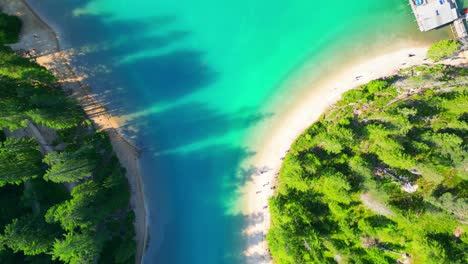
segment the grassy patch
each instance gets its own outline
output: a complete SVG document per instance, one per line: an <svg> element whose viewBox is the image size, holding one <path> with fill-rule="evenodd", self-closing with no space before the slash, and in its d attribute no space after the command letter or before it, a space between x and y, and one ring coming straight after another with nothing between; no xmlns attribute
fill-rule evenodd
<svg viewBox="0 0 468 264"><path fill-rule="evenodd" d="M431 45L429 49L427 54L428 58L435 62L437 62L449 57L455 54L458 50L460 46L460 45L457 41L451 40L442 40Z"/></svg>

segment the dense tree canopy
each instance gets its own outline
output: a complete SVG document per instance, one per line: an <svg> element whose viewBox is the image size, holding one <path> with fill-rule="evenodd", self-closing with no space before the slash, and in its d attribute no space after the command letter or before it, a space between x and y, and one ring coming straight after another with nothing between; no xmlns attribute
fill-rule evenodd
<svg viewBox="0 0 468 264"><path fill-rule="evenodd" d="M115 156L106 134L96 132L74 100L66 96L51 73L31 60L17 56L6 44L16 42L21 24L18 18L0 14L0 263L4 264L30 263L34 264L67 263L91 264L100 263L134 263L136 244L134 240L133 213L129 205L130 193L124 170ZM34 126L41 137L30 131ZM37 137L38 141L28 137Z"/></svg>
<svg viewBox="0 0 468 264"><path fill-rule="evenodd" d="M88 234L81 234L74 232L66 234L64 240L57 240L54 244L53 249L53 253L54 259L58 259L66 263L75 264L81 264L94 263L97 258L99 253L99 249L96 241L92 235Z"/></svg>
<svg viewBox="0 0 468 264"><path fill-rule="evenodd" d="M0 13L0 45L16 43L17 42L19 38L18 38L21 28L21 21L18 17Z"/></svg>
<svg viewBox="0 0 468 264"><path fill-rule="evenodd" d="M96 150L92 147L86 145L74 151L56 152L49 153L45 158L44 161L50 167L44 176L44 180L49 180L56 183L71 182L75 182L91 176L94 169L95 169L97 157Z"/></svg>
<svg viewBox="0 0 468 264"><path fill-rule="evenodd" d="M468 70L437 65L430 67L415 67L404 70L397 76L371 82L348 92L315 123L304 132L292 146L281 167L278 192L270 201L272 225L267 237L271 252L277 263L391 263L407 260L413 263L466 263L468 259L467 213L468 153Z"/></svg>
<svg viewBox="0 0 468 264"><path fill-rule="evenodd" d="M10 183L11 184L20 184L27 180L35 178L41 175L43 171L43 167L41 161L42 157L37 144L33 139L17 139L9 138L5 141L0 143L0 186Z"/></svg>
<svg viewBox="0 0 468 264"><path fill-rule="evenodd" d="M79 121L84 119L82 112L77 105L75 101L65 97L63 91L57 89L54 76L44 68L27 59L19 57L12 52L10 48L0 47L0 128L8 127L13 130L27 125L28 120L56 129L70 128L76 126Z"/></svg>
<svg viewBox="0 0 468 264"><path fill-rule="evenodd" d="M60 234L60 229L54 226L45 223L43 216L36 216L28 215L19 219L15 219L5 227L3 238L5 244L15 252L21 251L26 255L37 255L43 253L48 253L51 249L56 237Z"/></svg>

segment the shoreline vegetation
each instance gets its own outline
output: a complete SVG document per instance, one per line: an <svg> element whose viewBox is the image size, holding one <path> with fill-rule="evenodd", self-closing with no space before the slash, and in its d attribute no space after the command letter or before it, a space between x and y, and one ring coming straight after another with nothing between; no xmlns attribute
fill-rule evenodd
<svg viewBox="0 0 468 264"><path fill-rule="evenodd" d="M261 148L251 162L257 174L244 190L245 213L253 216L244 232L263 236L251 236L245 253L253 263L271 263L268 240L276 263L289 263L321 261L344 261L350 257L374 258L383 261L398 259L405 261L424 259L431 253L414 254L412 245L402 247L389 230L401 235L403 231L409 240L416 238L403 223L416 213L416 224L420 216L450 225L439 230L440 224L429 230L437 230L430 245L440 260L447 256L446 252L461 252L458 241L466 242L466 223L458 208L466 175L460 165L467 158L462 149L466 144L466 112L466 91L457 86L442 88L433 93L426 87L407 90L394 87L397 78L426 84L435 80L441 86L456 79L455 72L466 78L467 72L447 65L466 64L466 59L460 57L443 62L445 66L428 64L425 47L415 47L387 54L362 63L320 84L278 119L266 138L262 140ZM3 170L11 173L2 175L0 183L0 203L4 204L0 218L0 224L6 228L0 232L0 261L34 263L54 259L74 264L77 260L125 263L141 262L148 238L147 213L138 161L139 150L118 133L118 120L108 114L103 106L95 100L68 63L72 53L61 49L55 32L23 1L0 0L0 7L8 13L19 15L23 20L23 29L18 44L18 22L12 17L0 19L7 27L0 26L0 40L51 71L55 76L28 60L15 56L9 48L0 48L1 56L6 60L0 73L0 81L12 89L0 94L6 98L1 104L0 158ZM446 147L445 152L424 158L439 159L437 168L423 167L413 168L392 151L385 153L379 143L391 137L398 145L403 132L420 113L409 106L398 112L399 101L424 100L425 96L433 96L441 101L462 98L459 109L436 105L445 114L438 124L450 124L449 129L432 124L415 129L429 128L433 130L416 136L430 135L415 150ZM382 149L365 148L369 153L357 153L361 146L352 149L353 137L343 138L347 129L358 135L352 126L356 120L347 115L374 117L370 123L385 120L360 134L363 138L375 132L376 137L365 138ZM383 116L373 116L373 102L379 98L391 99L387 95L399 98L390 108L407 119L392 118L392 112L381 111ZM442 43L434 51L434 58L447 57L445 46L454 49L453 43ZM309 205L322 210L321 217L303 216L311 211ZM335 104L343 94L348 104L337 110ZM436 217L428 216L427 203L440 212ZM454 238L451 244L443 245L437 241L447 238L451 231ZM357 224L361 233L353 233L345 224ZM325 231L335 226L337 232L332 239ZM379 196L381 182L385 183L385 195ZM319 118L317 122L296 140L300 133ZM68 100L59 87L73 95ZM413 163L422 160L423 153L418 153ZM464 226L459 226L453 215L465 222ZM401 205L410 206L419 205L406 212ZM324 255L314 254L313 248L323 250ZM361 222L354 222L346 214L352 214ZM398 129L394 131L386 124L393 122ZM443 211L451 205L452 217ZM92 123L75 104L80 104ZM288 240L284 239L286 232L293 232ZM324 171L331 175L314 177ZM96 160L108 165L100 168ZM265 238L272 221L273 229ZM412 193L408 197L403 185ZM366 187L367 192L359 192L362 186ZM438 137L439 132L451 135ZM425 176L432 169L437 172Z"/></svg>
<svg viewBox="0 0 468 264"><path fill-rule="evenodd" d="M466 142L468 127L466 127L468 80L466 69L454 67L446 64L466 65L466 58L452 58L440 64L426 64L422 66L412 66L391 75L386 75L352 89L345 89L340 93L341 99L332 106L323 106L324 111L313 110L321 114L321 118L299 136L281 158L273 165L265 166L265 157L272 157L263 151L256 160L256 167L261 169L257 180L276 184L262 198L272 197L267 205L271 214L271 230L269 213L264 211L264 222L256 225L256 232L269 230L267 237L268 245L254 245L247 254L255 253L263 257L262 263L271 263L270 252L275 263L346 263L350 260L385 263L428 263L444 261L455 263L466 261L467 238L466 199L467 165L468 154ZM455 54L460 45L452 41L441 41L429 49L428 57L439 61ZM253 205L258 207L259 193L253 191L261 189L257 182L249 191L250 195L257 198ZM416 149L415 145L426 145L428 149ZM404 114L404 109L413 112ZM279 146L277 141L271 146ZM402 68L401 64L392 67Z"/></svg>
<svg viewBox="0 0 468 264"><path fill-rule="evenodd" d="M330 77L325 81L314 85L314 89L307 94L303 92L294 105L284 113L280 114L272 123L277 124L272 127L261 128L257 134L262 135L268 134L270 136L254 139L251 144L262 147L256 150L256 155L246 163L245 168L255 168L256 172L253 176L251 182L247 183L241 191L243 195L243 214L256 216L248 220L248 225L243 232L247 234L262 234L263 239L254 239L247 241L247 250L243 253L253 259L252 263L271 263L272 261L266 240L266 235L270 227L271 218L268 205L269 198L273 196L278 187L276 185L280 169L291 145L302 132L311 124L317 121L322 114L340 99L342 94L354 88L367 83L375 79L379 79L397 74L400 69L417 65L431 64L427 58L428 47L418 47L399 50L365 61L357 62L355 66L340 73ZM448 65L467 65L466 54L458 54L460 55L441 62Z"/></svg>
<svg viewBox="0 0 468 264"><path fill-rule="evenodd" d="M266 238L276 263L372 263L466 263L467 257L468 237L465 232L468 225L467 207L468 161L467 137L468 133L468 70L440 64L427 66L415 66L401 70L397 75L375 80L344 93L339 101L327 111L295 141L285 159L280 171L278 190L269 203L272 216L272 226Z"/></svg>
<svg viewBox="0 0 468 264"><path fill-rule="evenodd" d="M26 57L31 57L39 64L51 71L55 76L36 64L16 56L7 48L1 48L9 59L4 64L17 62L28 67L23 75L13 76L27 84L26 75L36 86L60 87L72 96L68 99L57 91L57 106L62 100L70 113L63 111L64 116L74 116L74 120L63 120L61 126L48 109L26 111L26 116L15 116L4 120L13 120L5 123L1 127L10 127L3 136L5 146L16 146L18 142L9 142L16 137L36 138L26 143L32 148L40 150L45 157L41 162L41 168L49 168L23 183L24 189L31 192L29 181L38 181L43 172L47 183L65 182L65 186L72 194L72 201L80 195L80 191L86 192L89 187L102 196L100 184L109 184L109 190L119 189L121 193L115 194L115 201L110 198L103 201L101 207L113 202L122 206L98 213L94 222L78 227L83 234L72 228L64 241L69 242L68 246L77 246L78 241L85 241L84 229L88 231L94 228L104 228L113 221L112 229L119 229L117 209L128 208L124 204L130 204L132 215L122 220L126 227L117 232L123 232L125 228L132 232L132 236L127 235L125 241L136 244L119 247L113 239L111 249L102 247L107 238L114 238L115 233L107 233L86 245L96 249L121 251L116 253L114 261L98 255L101 251L80 252L86 255L90 254L100 260L118 263L141 263L148 239L147 212L145 205L143 185L138 161L140 151L118 133L118 121L107 113L106 109L92 97L87 87L82 86L82 77L77 76L68 63L71 54L61 50L55 33L29 6L25 1L8 1L0 0L0 7L4 12L19 16L23 22L20 39L11 32L6 36L14 36L14 41L6 38L3 44L8 44ZM121 181L120 175L124 177L126 186L113 184L104 174L115 176ZM49 213L48 221L60 222L65 230L69 230L57 215L59 211ZM56 257L66 262L74 263L78 256L74 255L68 258ZM72 170L73 175L63 168L75 164L81 164ZM49 244L46 251L45 247L40 256L51 253ZM39 104L51 99L38 97ZM73 107L77 102L84 111ZM65 207L58 207L63 217ZM133 254L130 262L125 254ZM2 70L2 74L9 74L7 68ZM50 111L56 111L55 106L50 106ZM72 202L65 202L67 207L71 207ZM106 251L106 257L115 256ZM91 135L96 128L95 140ZM102 164L97 165L96 160L101 160ZM68 176L76 178L69 182ZM5 112L5 117L14 112ZM21 248L12 248L20 253ZM120 168L119 161L125 169ZM81 149L77 146L84 144ZM84 112L89 119L85 119ZM16 69L17 65L10 69ZM26 259L32 259L28 255Z"/></svg>

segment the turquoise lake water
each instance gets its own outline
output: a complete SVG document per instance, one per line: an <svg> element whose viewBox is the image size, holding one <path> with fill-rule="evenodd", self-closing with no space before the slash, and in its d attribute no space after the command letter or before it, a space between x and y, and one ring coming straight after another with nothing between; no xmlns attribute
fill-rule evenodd
<svg viewBox="0 0 468 264"><path fill-rule="evenodd" d="M113 114L130 118L128 125L121 130L144 150L141 160L150 217L150 242L144 263L243 263L247 261L242 255L246 239L241 232L247 218L232 211L238 190L249 177L248 173L240 170L240 163L252 153L244 143L249 137L253 127L261 122L268 122L268 116L276 114L265 112L265 107L276 95L300 92L300 86L291 91L283 83L292 78L300 78L300 74L315 74L320 79L324 68L337 68L355 58L401 47L402 43L426 42L442 37L444 33L418 33L407 0L316 1L306 0L197 0L70 0L58 2L54 0L29 0L30 4L59 32L64 48L74 48L78 54L72 63L78 70L89 75L87 80L97 97L105 101ZM332 60L334 66L323 63L324 58ZM306 65L309 72L302 70Z"/></svg>

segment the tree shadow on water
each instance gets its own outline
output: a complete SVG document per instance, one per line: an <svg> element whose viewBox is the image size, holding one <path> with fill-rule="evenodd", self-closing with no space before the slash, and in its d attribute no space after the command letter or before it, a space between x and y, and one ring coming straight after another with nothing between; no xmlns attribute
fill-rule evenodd
<svg viewBox="0 0 468 264"><path fill-rule="evenodd" d="M130 112L140 111L152 105L156 101L174 101L197 91L216 81L217 76L216 71L205 62L204 51L187 44L192 37L190 30L182 28L177 22L177 17L173 15L167 15L119 20L110 19L107 14L74 16L73 10L85 6L90 1L80 1L58 5L50 0L41 1L32 0L31 4L44 12L59 27L60 37L63 41L65 49L72 48L75 54L72 58L71 63L82 75L88 77L84 81L91 86L94 94L100 101L111 102L107 107L113 115L122 116Z"/></svg>
<svg viewBox="0 0 468 264"><path fill-rule="evenodd" d="M239 171L239 165L253 154L238 143L247 129L269 117L252 109L230 113L211 108L206 104L198 102L178 105L170 109L133 118L120 130L143 148L142 169L150 211L151 242L145 263L183 263L182 260L191 263L242 263L245 236L242 232L247 216L227 214L227 206L241 186L246 183L259 168L255 168ZM89 16L73 17L72 10L85 5L87 1L57 5L53 0L41 0L44 6L54 7L47 11L57 24L63 25L63 39L77 52L71 63L89 77L83 81L90 86L99 103L103 103L112 115L121 116L147 111L157 102L174 102L215 83L219 72L206 63L204 51L187 45L186 41L192 37L189 29L173 29L177 22L177 17L165 16L139 20L117 21L109 20L102 16ZM253 223L263 222L263 215L253 215ZM201 254L209 248L209 254ZM145 30L151 34L142 34ZM34 0L38 6L39 0ZM258 233L253 240L258 239Z"/></svg>

